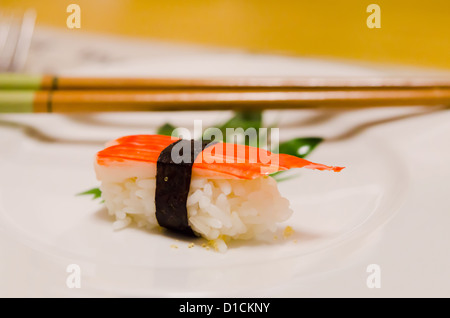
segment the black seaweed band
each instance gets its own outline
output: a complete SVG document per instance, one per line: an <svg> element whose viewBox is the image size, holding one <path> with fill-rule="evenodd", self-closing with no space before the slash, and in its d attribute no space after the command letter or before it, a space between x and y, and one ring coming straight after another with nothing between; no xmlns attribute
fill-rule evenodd
<svg viewBox="0 0 450 318"><path fill-rule="evenodd" d="M204 142L182 139L171 144L162 151L159 156L157 162L156 185L155 195L156 217L159 225L168 229L188 235L194 236L194 233L190 227L188 221L188 217L186 204L190 188L192 169L193 164L197 156L207 147L217 142ZM188 162L181 161L185 157L183 151L190 148L190 154ZM172 150L176 145L180 146L180 152L172 154Z"/></svg>

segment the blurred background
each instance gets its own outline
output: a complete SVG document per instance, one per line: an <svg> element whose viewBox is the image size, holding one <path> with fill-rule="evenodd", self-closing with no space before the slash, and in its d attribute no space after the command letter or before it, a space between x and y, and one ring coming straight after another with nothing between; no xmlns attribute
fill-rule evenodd
<svg viewBox="0 0 450 318"><path fill-rule="evenodd" d="M445 70L450 68L450 25L448 21L450 10L450 0L408 1L378 0L376 2L357 0L336 1L328 0L317 1L283 0L276 1L262 0L192 0L188 1L174 0L117 0L113 1L101 0L54 1L50 0L0 0L0 10L35 8L37 15L37 30L42 27L52 27L70 36L93 32L106 35L114 35L186 44L196 44L213 47L239 49L254 53L259 52L292 56L314 57L361 62L373 62L383 65L401 65ZM65 12L70 3L77 3L81 9L81 29L67 29L66 20L70 13ZM366 10L371 3L377 3L381 9L381 28L368 29L366 21L369 14Z"/></svg>

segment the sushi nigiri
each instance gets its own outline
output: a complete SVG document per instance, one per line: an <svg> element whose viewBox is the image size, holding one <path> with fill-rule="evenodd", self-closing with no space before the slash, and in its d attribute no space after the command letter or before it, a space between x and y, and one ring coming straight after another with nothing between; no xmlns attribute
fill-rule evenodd
<svg viewBox="0 0 450 318"><path fill-rule="evenodd" d="M159 226L188 235L201 236L209 240L214 240L216 248L221 251L226 249L225 241L229 239L249 239L265 232L275 232L278 223L287 220L293 212L289 206L289 201L281 196L277 187L277 183L269 174L279 171L297 168L338 171L344 168L317 164L298 157L276 153L276 163L261 159L275 155L263 149L243 145L220 143L201 143L159 135L136 135L122 137L107 144L105 149L98 152L95 161L95 170L97 178L101 183L100 189L109 214L115 216L114 229L120 229L134 222L139 226L151 228ZM192 159L178 162L173 156L174 150L178 145L181 150L180 155ZM257 153L257 157L249 155Z"/></svg>

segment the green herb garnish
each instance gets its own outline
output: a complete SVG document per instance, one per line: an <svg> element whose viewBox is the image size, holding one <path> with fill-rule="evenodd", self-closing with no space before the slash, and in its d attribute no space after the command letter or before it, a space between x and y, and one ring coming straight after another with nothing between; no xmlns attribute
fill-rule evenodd
<svg viewBox="0 0 450 318"><path fill-rule="evenodd" d="M102 194L101 190L98 188L92 188L92 189L85 191L81 193L76 194L80 196L85 195L90 195L94 196L91 198L94 200L101 198L101 194Z"/></svg>
<svg viewBox="0 0 450 318"><path fill-rule="evenodd" d="M163 126L159 127L158 131L157 129L157 134L162 135L172 136L173 130L174 130L177 128L175 127L169 123L165 123Z"/></svg>
<svg viewBox="0 0 450 318"><path fill-rule="evenodd" d="M262 142L261 138L267 138L267 136L259 136L259 129L262 128L262 111L242 111L240 112L236 112L234 116L230 119L224 123L219 125L216 127L221 131L222 135L222 140L215 139L215 141L219 141L231 143L235 143L244 144L250 146L258 147L260 142ZM249 129L253 129L256 134L256 142L252 137L252 140L246 136L246 131ZM208 129L205 129L203 136L203 140L207 141L211 140L212 135L209 135ZM234 129L234 134L230 136L227 133L227 129Z"/></svg>
<svg viewBox="0 0 450 318"><path fill-rule="evenodd" d="M303 158L307 156L314 150L317 145L323 141L323 139L318 137L311 137L307 138L296 138L280 143L278 151L280 153L287 154L298 157Z"/></svg>

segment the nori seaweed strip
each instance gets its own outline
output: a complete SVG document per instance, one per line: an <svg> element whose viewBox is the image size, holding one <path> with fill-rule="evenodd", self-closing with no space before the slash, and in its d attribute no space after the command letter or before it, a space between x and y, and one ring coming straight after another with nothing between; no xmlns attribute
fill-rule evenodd
<svg viewBox="0 0 450 318"><path fill-rule="evenodd" d="M197 141L181 139L171 144L162 151L159 156L157 162L156 185L155 195L156 215L157 220L160 226L191 236L196 236L189 225L186 205L190 186L193 164L198 154L202 152L205 148L217 142L201 142ZM181 152L177 155L176 161L181 163L175 163L172 159L172 149L177 143L181 143ZM190 162L181 161L180 157L184 159L183 152L186 147L191 148Z"/></svg>

